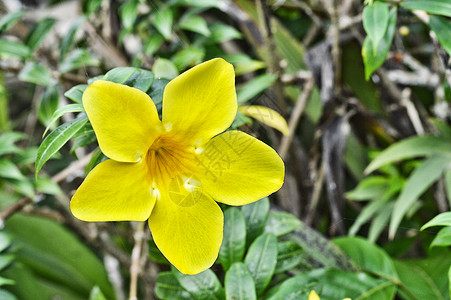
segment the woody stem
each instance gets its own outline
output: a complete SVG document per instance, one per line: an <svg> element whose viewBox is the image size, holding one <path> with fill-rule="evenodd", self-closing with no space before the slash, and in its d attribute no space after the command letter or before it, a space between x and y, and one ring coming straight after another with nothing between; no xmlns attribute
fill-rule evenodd
<svg viewBox="0 0 451 300"><path fill-rule="evenodd" d="M140 260L142 248L144 237L144 226L145 222L138 222L136 227L136 231L134 235L135 244L131 254L130 277L131 277L130 282L130 287L129 300L137 300L137 294L138 278L140 271Z"/></svg>

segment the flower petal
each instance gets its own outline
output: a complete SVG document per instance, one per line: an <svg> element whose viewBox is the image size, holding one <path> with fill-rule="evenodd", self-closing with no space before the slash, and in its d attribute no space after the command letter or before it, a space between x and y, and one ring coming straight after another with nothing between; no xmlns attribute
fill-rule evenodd
<svg viewBox="0 0 451 300"><path fill-rule="evenodd" d="M163 122L166 128L170 128L181 135L184 139L197 144L206 143L211 138L227 129L231 124L236 114L237 108L237 104L235 86L235 76L233 66L222 59L213 59L192 68L169 82L164 91L163 102Z"/></svg>
<svg viewBox="0 0 451 300"><path fill-rule="evenodd" d="M203 190L219 202L231 205L244 205L260 199L276 191L282 186L284 179L284 163L276 152L270 147L264 143L240 131L228 131L213 138L206 145L203 152L198 157L198 165L199 169L197 175L202 184Z"/></svg>
<svg viewBox="0 0 451 300"><path fill-rule="evenodd" d="M107 81L97 80L86 89L83 95L83 105L96 134L102 152L108 157L117 161L128 162L137 162L147 150L159 133L161 129L161 122L158 117L158 113L154 104L150 97L145 93L135 88Z"/></svg>
<svg viewBox="0 0 451 300"><path fill-rule="evenodd" d="M209 197L198 190L190 192L185 189L181 183L179 189L174 188L172 182L169 186L169 192L163 193L161 198L157 200L156 204L149 219L149 224L155 243L167 259L181 272L185 274L197 274L211 267L217 258L223 235L223 215L221 210L217 204Z"/></svg>
<svg viewBox="0 0 451 300"><path fill-rule="evenodd" d="M108 160L101 163L90 172L71 200L71 211L76 218L86 221L145 221L149 216L155 203L155 194L151 186L151 182L146 163L123 163L112 160Z"/></svg>

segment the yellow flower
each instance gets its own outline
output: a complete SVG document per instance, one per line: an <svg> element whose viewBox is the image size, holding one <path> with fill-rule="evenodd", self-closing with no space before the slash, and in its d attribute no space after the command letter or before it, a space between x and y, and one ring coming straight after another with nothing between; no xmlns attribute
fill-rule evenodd
<svg viewBox="0 0 451 300"><path fill-rule="evenodd" d="M71 200L71 210L75 217L87 221L148 221L155 243L168 260L183 273L196 274L210 267L217 258L223 235L223 213L215 201L231 205L243 205L253 202L278 190L284 182L284 164L275 151L264 143L242 132L233 130L224 132L231 124L236 114L237 106L233 66L221 59L213 59L192 68L168 83L164 91L161 122L154 104L147 94L137 89L115 83L99 80L90 85L83 94L83 105L96 134L101 149L110 159L101 163L90 172Z"/></svg>
<svg viewBox="0 0 451 300"><path fill-rule="evenodd" d="M316 290L311 290L309 294L308 300L320 300L320 298L316 292L314 291Z"/></svg>

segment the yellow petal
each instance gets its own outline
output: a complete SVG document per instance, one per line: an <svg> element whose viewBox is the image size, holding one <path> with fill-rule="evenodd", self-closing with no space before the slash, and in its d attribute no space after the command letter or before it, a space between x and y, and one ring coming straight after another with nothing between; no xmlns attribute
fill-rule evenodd
<svg viewBox="0 0 451 300"><path fill-rule="evenodd" d="M237 109L245 115L249 116L259 121L264 124L276 129L285 135L288 135L289 129L288 131L288 126L286 120L277 112L272 109L262 106L252 105L250 106L241 106Z"/></svg>
<svg viewBox="0 0 451 300"><path fill-rule="evenodd" d="M95 132L102 152L107 156L117 161L128 162L137 162L146 152L159 133L161 125L156 108L150 97L145 93L137 89L116 83L99 80L91 84L85 91L83 95L83 105Z"/></svg>
<svg viewBox="0 0 451 300"><path fill-rule="evenodd" d="M169 191L162 193L162 197L158 199L149 219L149 224L155 243L166 258L181 272L185 274L197 274L207 269L212 266L216 259L222 242L223 230L223 215L221 210L217 204L209 197L204 194L198 188L186 187L187 183L179 182L181 178L177 177L173 180L169 186Z"/></svg>
<svg viewBox="0 0 451 300"><path fill-rule="evenodd" d="M202 184L203 190L210 195L217 201L231 205L242 205L250 203L260 199L276 191L282 186L284 178L284 163L276 152L270 147L264 143L240 131L229 131L213 138L206 145L201 154L197 156L198 170L197 174Z"/></svg>
<svg viewBox="0 0 451 300"><path fill-rule="evenodd" d="M227 129L231 124L236 114L237 104L235 86L235 78L233 66L222 59L213 59L192 68L169 82L164 91L162 113L163 122L166 128L170 128L184 137L184 139L193 143L198 144L206 143L211 138Z"/></svg>
<svg viewBox="0 0 451 300"><path fill-rule="evenodd" d="M123 163L112 160L108 160L101 163L90 172L71 200L71 211L76 218L86 221L122 221L126 220L135 221L145 221L149 216L155 203L155 194L152 188L146 163Z"/></svg>
<svg viewBox="0 0 451 300"><path fill-rule="evenodd" d="M313 290L311 290L309 294L309 296L308 300L320 300L320 298L317 293Z"/></svg>

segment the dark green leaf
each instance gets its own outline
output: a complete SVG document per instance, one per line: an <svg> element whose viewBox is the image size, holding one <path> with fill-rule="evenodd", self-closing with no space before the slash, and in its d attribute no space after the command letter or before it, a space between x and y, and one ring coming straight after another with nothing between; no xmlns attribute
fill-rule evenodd
<svg viewBox="0 0 451 300"><path fill-rule="evenodd" d="M45 86L49 86L52 82L52 78L49 69L37 63L32 62L28 62L20 72L18 76L19 79L23 81L32 83Z"/></svg>
<svg viewBox="0 0 451 300"><path fill-rule="evenodd" d="M297 243L290 241L284 242L278 242L278 250L277 263L275 273L279 273L287 271L294 268L300 264L304 258L302 249Z"/></svg>
<svg viewBox="0 0 451 300"><path fill-rule="evenodd" d="M0 20L0 33L8 30L24 15L25 11L24 10L21 10L17 11L11 12L3 16Z"/></svg>
<svg viewBox="0 0 451 300"><path fill-rule="evenodd" d="M49 121L47 126L43 134L44 137L50 128L60 117L66 113L73 112L82 112L83 108L82 104L72 104L66 105L57 109L53 114L50 120ZM72 91L74 88L70 89L65 95ZM77 91L79 90L75 90L73 91Z"/></svg>
<svg viewBox="0 0 451 300"><path fill-rule="evenodd" d="M44 125L51 126L50 122L53 115L57 109L59 104L59 93L56 86L49 86L45 91L38 105L38 118Z"/></svg>
<svg viewBox="0 0 451 300"><path fill-rule="evenodd" d="M244 206L241 209L245 219L247 228L247 235L246 239L248 245L254 241L254 239L262 233L267 220L270 206L269 199L266 197L260 200Z"/></svg>
<svg viewBox="0 0 451 300"><path fill-rule="evenodd" d="M378 1L370 5L366 6L363 11L363 25L366 32L371 39L373 47L373 51L377 49L380 41L383 38L388 27L389 19L389 11L388 6L385 2Z"/></svg>
<svg viewBox="0 0 451 300"><path fill-rule="evenodd" d="M263 294L262 293L268 285L274 273L277 260L277 255L278 251L277 246L277 239L272 233L265 233L258 237L251 245L245 259L245 264L254 278L257 295Z"/></svg>
<svg viewBox="0 0 451 300"><path fill-rule="evenodd" d="M100 66L100 61L92 57L90 53L86 49L77 48L68 53L59 65L59 71L62 73L66 73L83 67L84 68L91 66Z"/></svg>
<svg viewBox="0 0 451 300"><path fill-rule="evenodd" d="M106 156L101 152L100 148L97 148L93 154L90 160L85 169L85 175L86 175L96 166L101 162L106 159Z"/></svg>
<svg viewBox="0 0 451 300"><path fill-rule="evenodd" d="M247 83L242 87L237 90L238 104L242 104L253 98L271 86L276 80L277 76L270 74L264 74L258 76Z"/></svg>
<svg viewBox="0 0 451 300"><path fill-rule="evenodd" d="M157 105L161 104L163 100L163 96L164 90L169 81L168 79L161 79L159 78L154 81L151 87L151 93L149 94L155 104Z"/></svg>
<svg viewBox="0 0 451 300"><path fill-rule="evenodd" d="M224 228L223 239L219 254L219 260L225 270L228 270L231 265L236 262L240 262L242 259L245 251L246 239L246 226L244 217L241 211L234 207L232 207L227 209L224 213Z"/></svg>
<svg viewBox="0 0 451 300"><path fill-rule="evenodd" d="M44 18L37 23L28 34L24 41L27 46L33 51L37 49L40 44L44 39L47 34L52 28L56 22L56 20L52 18Z"/></svg>
<svg viewBox="0 0 451 300"><path fill-rule="evenodd" d="M155 53L161 46L164 42L164 37L157 33L154 33L146 40L144 46L144 50L143 50L145 54L152 57Z"/></svg>
<svg viewBox="0 0 451 300"><path fill-rule="evenodd" d="M301 222L294 216L290 214L281 212L273 212L269 214L265 227L263 231L271 233L277 236L281 236L299 228L301 226Z"/></svg>
<svg viewBox="0 0 451 300"><path fill-rule="evenodd" d="M451 55L451 21L443 17L433 16L434 15L430 16L430 26L431 28L435 33L440 43L447 52ZM451 9L451 4L450 6L450 11ZM447 82L447 80L444 81Z"/></svg>
<svg viewBox="0 0 451 300"><path fill-rule="evenodd" d="M19 57L22 58L27 58L31 55L31 51L27 46L17 42L9 41L4 39L0 39L0 54L6 54Z"/></svg>
<svg viewBox="0 0 451 300"><path fill-rule="evenodd" d="M159 32L166 40L170 40L171 38L173 19L173 11L168 8L164 8L166 9L157 10L155 14L153 16L152 22L155 27Z"/></svg>
<svg viewBox="0 0 451 300"><path fill-rule="evenodd" d="M255 285L252 277L249 271L246 266L242 262L237 262L232 265L228 271L225 276L225 288L226 300L250 300L257 299L256 296Z"/></svg>
<svg viewBox="0 0 451 300"><path fill-rule="evenodd" d="M81 84L73 87L69 90L64 93L64 96L79 104L83 103L82 102L82 96L84 92L84 90L89 86L86 84Z"/></svg>
<svg viewBox="0 0 451 300"><path fill-rule="evenodd" d="M106 73L103 79L106 80L127 85L139 89L144 92L147 92L151 86L154 80L154 75L151 71L130 67L120 67L113 69Z"/></svg>
<svg viewBox="0 0 451 300"><path fill-rule="evenodd" d="M224 291L217 277L214 272L208 269L198 274L194 275L185 275L174 269L173 272L178 281L183 288L191 294L194 299L199 300L219 300L224 299Z"/></svg>
<svg viewBox="0 0 451 300"><path fill-rule="evenodd" d="M164 256L158 248L155 243L153 239L149 239L148 242L148 253L150 258L154 261L158 263L165 264L169 264L169 262Z"/></svg>
<svg viewBox="0 0 451 300"><path fill-rule="evenodd" d="M405 0L401 2L401 6L408 9L413 10L423 10L429 13L451 17L451 2L448 0Z"/></svg>
<svg viewBox="0 0 451 300"><path fill-rule="evenodd" d="M186 300L195 300L186 290L185 291L178 281L172 272L162 272L158 274L156 285L155 288L155 293L158 298L164 300L171 300L175 299Z"/></svg>
<svg viewBox="0 0 451 300"><path fill-rule="evenodd" d="M37 156L36 161L36 167L35 171L37 176L39 171L45 163L64 146L69 139L82 128L84 124L88 122L87 117L81 117L68 122L61 125L47 136L44 140L39 147Z"/></svg>
<svg viewBox="0 0 451 300"><path fill-rule="evenodd" d="M77 31L81 24L85 21L85 17L81 16L73 23L69 30L64 36L61 41L60 46L60 53L59 62L61 62L65 57L68 51L72 45L74 41L75 35Z"/></svg>

